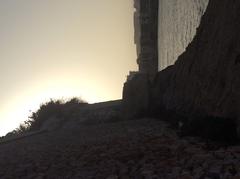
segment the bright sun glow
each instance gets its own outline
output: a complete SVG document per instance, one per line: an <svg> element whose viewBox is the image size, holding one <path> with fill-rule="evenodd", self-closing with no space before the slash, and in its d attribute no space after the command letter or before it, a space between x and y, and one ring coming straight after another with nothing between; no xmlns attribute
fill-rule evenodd
<svg viewBox="0 0 240 179"><path fill-rule="evenodd" d="M5 1L0 1L0 40L0 80L1 84L0 95L1 100L0 107L0 136L5 134L18 127L21 122L28 120L28 116L39 108L40 104L44 103L52 99L68 99L72 97L79 97L90 103L119 99L122 93L123 84L129 71L133 71L137 69L135 60L136 56L134 41L133 14L133 2L128 0L50 0L7 0Z"/></svg>
<svg viewBox="0 0 240 179"><path fill-rule="evenodd" d="M2 112L2 117L5 119L3 124L1 124L5 127L0 132L0 136L4 135L8 132L13 130L19 126L19 124L27 120L27 116L30 116L32 112L33 112L40 108L40 104L44 103L50 100L51 99L60 99L67 100L73 97L78 97L81 99L85 100L90 103L96 103L94 102L104 101L104 98L101 98L97 96L95 92L90 89L86 89L85 92L82 88L81 90L82 92L82 96L79 96L79 91L76 89L72 88L72 89L61 87L57 88L59 89L52 88L43 90L37 95L32 94L34 93L28 92L30 93L23 95L25 96L25 100L24 101L20 99L19 99L17 103L13 104L9 104ZM8 112L10 111L15 111L13 112Z"/></svg>

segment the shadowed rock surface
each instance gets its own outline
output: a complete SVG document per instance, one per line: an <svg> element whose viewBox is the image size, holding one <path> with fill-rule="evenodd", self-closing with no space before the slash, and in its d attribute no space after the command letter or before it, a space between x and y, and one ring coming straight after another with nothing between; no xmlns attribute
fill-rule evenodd
<svg viewBox="0 0 240 179"><path fill-rule="evenodd" d="M240 135L239 115L240 115L240 65L240 26L239 22L240 12L240 1L230 0L210 0L206 11L201 20L200 26L198 27L196 35L185 51L178 59L175 64L157 73L153 81L147 73L141 73L142 79L148 78L148 88L145 82L140 83L138 77L133 77L131 81L126 82L124 86L123 104L134 104L133 110L135 114L141 113L143 104L149 105L144 110L151 111L154 115L165 110L169 110L187 117L193 119L197 116L212 116L212 118L219 118L231 119L235 121L236 129ZM138 92L138 89L149 89L145 92L150 97L145 100L147 101L142 103L141 97L137 95L128 95L134 91ZM131 111L131 105L127 105L126 111Z"/></svg>
<svg viewBox="0 0 240 179"><path fill-rule="evenodd" d="M210 143L207 145L204 141L197 138L180 138L176 135L176 131L172 130L166 123L155 119L147 118L143 119L103 124L87 125L77 125L73 128L68 128L51 131L12 142L0 145L0 178L12 179L19 178L26 179L30 178L47 179L69 178L78 179L146 179L151 178L158 179L179 179L194 178L198 179L205 178L209 178L236 179L240 177L240 147L236 146L229 147L219 146Z"/></svg>
<svg viewBox="0 0 240 179"><path fill-rule="evenodd" d="M159 72L155 85L154 94L155 101L159 104L160 100L168 109L174 109L178 111L189 113L202 113L214 116L231 117L238 117L240 111L239 107L240 97L239 59L240 49L240 25L238 21L240 14L240 1L230 0L210 0L205 14L202 19L196 35L193 41L188 47L185 52L181 55L173 66L165 70L169 71L165 77L166 71ZM170 81L167 83L162 83L162 78L166 78ZM160 94L158 91L164 92Z"/></svg>

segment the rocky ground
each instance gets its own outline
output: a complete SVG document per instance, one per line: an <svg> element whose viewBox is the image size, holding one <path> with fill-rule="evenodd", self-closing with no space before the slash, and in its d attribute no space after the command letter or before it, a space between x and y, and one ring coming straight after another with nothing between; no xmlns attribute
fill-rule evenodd
<svg viewBox="0 0 240 179"><path fill-rule="evenodd" d="M174 130L168 127L166 123L153 119L142 119L140 120L125 121L105 124L77 126L71 129L61 129L54 131L43 133L0 145L0 179L14 179L21 178L26 179L30 178L35 179L56 179L68 179L152 179L189 179L193 178L200 179L240 179L240 146L223 147L213 150L206 149L206 144L198 138L179 138Z"/></svg>

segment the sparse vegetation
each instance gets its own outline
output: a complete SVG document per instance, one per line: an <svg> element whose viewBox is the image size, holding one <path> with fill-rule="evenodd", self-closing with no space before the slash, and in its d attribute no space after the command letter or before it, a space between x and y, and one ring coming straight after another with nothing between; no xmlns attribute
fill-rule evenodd
<svg viewBox="0 0 240 179"><path fill-rule="evenodd" d="M42 126L44 122L45 122L52 117L54 117L58 119L69 119L75 117L77 111L78 111L84 106L88 104L88 103L76 97L66 101L62 100L55 100L51 99L50 101L43 104L41 104L40 108L35 112L34 112L30 115L28 120L27 120L16 129L6 135L8 137L21 134L22 133L35 131L39 130Z"/></svg>

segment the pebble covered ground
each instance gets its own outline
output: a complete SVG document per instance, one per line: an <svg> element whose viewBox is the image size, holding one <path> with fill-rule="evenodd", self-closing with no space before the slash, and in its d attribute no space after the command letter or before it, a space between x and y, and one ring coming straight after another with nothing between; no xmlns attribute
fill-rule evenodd
<svg viewBox="0 0 240 179"><path fill-rule="evenodd" d="M204 142L196 138L179 138L174 130L168 127L167 124L161 121L152 119L143 119L130 121L84 126L77 126L71 129L61 129L54 131L45 133L0 145L0 179L16 179L20 178L27 179L98 179L201 179L240 179L240 146L222 147L215 150L207 150Z"/></svg>

